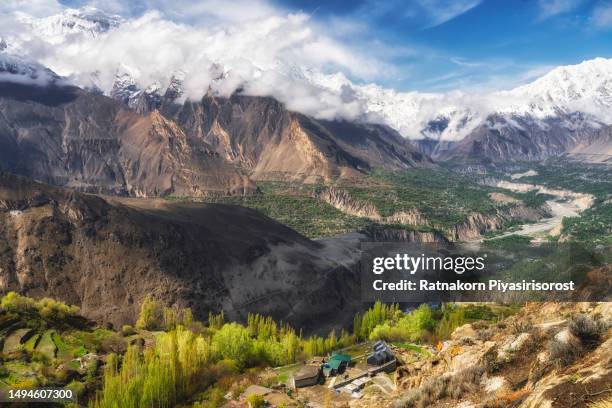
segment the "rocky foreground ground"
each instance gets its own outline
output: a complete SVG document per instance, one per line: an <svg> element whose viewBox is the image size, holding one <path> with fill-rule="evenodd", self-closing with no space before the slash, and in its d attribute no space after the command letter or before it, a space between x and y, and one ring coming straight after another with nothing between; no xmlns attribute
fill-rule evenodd
<svg viewBox="0 0 612 408"><path fill-rule="evenodd" d="M450 407L473 408L516 407L535 408L610 407L612 403L612 303L534 303L527 305L516 315L497 323L479 323L467 324L456 329L450 340L438 345L440 350L429 358L415 361L413 356L406 354L401 357L406 363L395 373L396 393L392 398L373 391L360 400L350 402L353 407Z"/></svg>

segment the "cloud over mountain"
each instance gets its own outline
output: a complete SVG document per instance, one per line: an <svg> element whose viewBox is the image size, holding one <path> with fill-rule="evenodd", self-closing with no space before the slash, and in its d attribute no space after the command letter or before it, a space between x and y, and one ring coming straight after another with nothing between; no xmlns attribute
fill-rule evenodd
<svg viewBox="0 0 612 408"><path fill-rule="evenodd" d="M180 72L184 77L184 92L187 97L199 98L211 88L221 95L228 95L240 88L254 95L271 95L286 103L289 108L329 119L339 117L354 119L363 112L358 103L305 83L300 83L290 76L290 69L277 69L294 65L320 71L344 71L356 78L372 79L388 68L382 63L340 43L310 20L307 14L264 13L252 8L253 18L246 21L222 21L225 13L219 11L211 17L213 25L193 25L174 22L158 11L149 11L137 18L124 20L92 8L78 10L68 9L58 16L36 18L22 12L13 12L14 20L10 30L0 29L0 35L8 41L10 51L41 62L59 74L70 78L82 86L95 86L107 92L111 89L118 69L128 70L138 86L145 88L154 83L168 84L172 75ZM204 2L202 13L207 13L209 2Z"/></svg>
<svg viewBox="0 0 612 408"><path fill-rule="evenodd" d="M338 39L331 28L325 27L306 13L292 13L261 0L244 5L246 11L237 18L216 0L195 3L179 0L185 7L170 7L155 0L141 0L129 3L100 0L93 3L121 12L121 16L90 7L68 10L53 2L35 2L20 9L13 1L0 6L5 11L0 17L0 52L4 55L17 55L18 61L38 62L80 86L100 89L109 96L116 87L128 86L129 92L166 89L176 77L181 81L182 98L198 99L208 92L226 97L238 90L249 95L274 97L293 110L324 119L343 119L385 123L411 139L430 137L445 140L461 140L493 113L528 116L538 120L548 116L576 111L585 112L604 122L612 122L606 111L612 104L606 97L612 82L610 60L600 59L576 66L558 68L532 84L504 92L479 92L455 91L443 93L401 92L375 84L382 78L393 74L396 67L380 56L391 48L384 44L374 51L361 47L357 49ZM421 7L450 12L441 2L422 1ZM464 1L462 9L452 12L455 17L475 6L477 2ZM179 18L168 17L177 10L185 14ZM456 58L456 65L474 64ZM61 13L47 15L59 6ZM40 82L45 77L38 75L35 79Z"/></svg>

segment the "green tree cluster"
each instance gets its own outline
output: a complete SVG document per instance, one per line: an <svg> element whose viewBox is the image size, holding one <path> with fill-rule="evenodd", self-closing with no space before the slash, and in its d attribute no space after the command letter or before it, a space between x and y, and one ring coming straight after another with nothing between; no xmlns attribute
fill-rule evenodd
<svg viewBox="0 0 612 408"><path fill-rule="evenodd" d="M353 327L354 335L361 340L369 339L371 333L375 327L388 321L388 320L395 321L401 314L398 304L384 304L378 300L375 304L362 315L358 313L354 316Z"/></svg>
<svg viewBox="0 0 612 408"><path fill-rule="evenodd" d="M76 306L68 305L63 302L48 298L44 298L37 300L21 295L12 291L3 297L0 303L0 307L4 310L18 313L37 312L43 318L47 320L60 321L70 317L78 316L80 309Z"/></svg>

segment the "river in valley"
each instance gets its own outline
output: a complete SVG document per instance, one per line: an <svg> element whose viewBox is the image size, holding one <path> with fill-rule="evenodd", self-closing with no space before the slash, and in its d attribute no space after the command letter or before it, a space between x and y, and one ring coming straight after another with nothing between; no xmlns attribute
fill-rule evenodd
<svg viewBox="0 0 612 408"><path fill-rule="evenodd" d="M593 205L594 198L591 194L579 193L568 190L556 189L552 189L541 185L524 183L517 181L504 181L497 182L496 186L502 188L516 192L527 192L535 190L539 193L554 196L546 202L550 209L551 217L542 219L538 222L521 225L519 229L502 234L496 237L497 238L513 235L520 235L533 237L535 241L545 240L548 235L556 236L560 234L562 225L563 218L580 216L579 214ZM524 174L512 175L512 180L519 180Z"/></svg>

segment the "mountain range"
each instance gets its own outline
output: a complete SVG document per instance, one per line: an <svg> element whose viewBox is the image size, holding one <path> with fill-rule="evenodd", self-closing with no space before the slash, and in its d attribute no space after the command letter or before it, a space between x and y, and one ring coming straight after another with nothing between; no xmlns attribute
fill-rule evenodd
<svg viewBox="0 0 612 408"><path fill-rule="evenodd" d="M411 92L398 92L375 85L355 83L341 73L328 73L279 60L271 67L257 68L253 78L264 77L269 70L298 86L311 87L335 96L345 105L359 111L350 118L337 116L335 121L317 114L301 116L301 123L307 117L328 129L340 120L380 131L384 127L362 124L371 123L386 125L413 142L416 149L436 160L495 162L509 160L535 160L590 149L588 145L602 129L612 123L612 59L597 58L577 65L558 67L532 82L508 91L485 93L450 92L442 94ZM101 72L70 72L69 80L85 88L121 101L136 113L147 114L157 109L169 116L178 115L185 125L185 110L165 109L173 99L178 105L193 106L184 95L183 82L197 74L186 69L160 73L155 80L143 78L138 67L121 63L115 69L114 80L105 86L98 80ZM62 14L40 19L21 14L16 17L30 30L29 35L39 39L52 47L66 47L78 37L94 41L120 28L127 22L123 18L91 8L65 10ZM256 173L288 170L259 162L259 154L251 147L242 145L243 152L237 152L238 146L224 146L214 120L207 129L192 127L188 130L215 134L207 136L217 154L232 162L237 162ZM208 102L223 95L229 101L231 93L249 94L250 84L248 80L235 84L234 68L214 61L210 66L198 68L212 79L206 98ZM19 35L2 39L4 59L14 55L27 55L27 45ZM337 158L341 167L350 162L352 168L375 165L352 151L349 156L339 154ZM391 157L390 163L403 165L419 159L405 143L400 145L411 151L407 157ZM316 176L336 175L347 171L328 168ZM289 170L301 172L310 166L302 163ZM326 153L334 155L338 147L329 145ZM377 156L383 162L388 158L376 152L369 157ZM287 105L283 96L271 95ZM55 64L65 72L67 66ZM227 94L228 83L234 91ZM261 157L264 163L272 159ZM600 155L599 161L609 159Z"/></svg>
<svg viewBox="0 0 612 408"><path fill-rule="evenodd" d="M206 95L199 101L186 101L182 104L173 103L173 87L168 88L155 109L143 107L137 113L123 101L65 84L59 79L34 65L0 64L0 73L16 79L0 82L0 170L8 171L53 184L78 188L83 191L134 196L229 194L243 194L255 191L251 179L290 179L312 181L354 177L374 167L397 169L433 165L428 158L414 149L407 140L386 126L346 122L324 121L287 110L282 104L272 98L235 95L229 98ZM45 87L24 83L25 79L38 79L43 73L52 79Z"/></svg>

